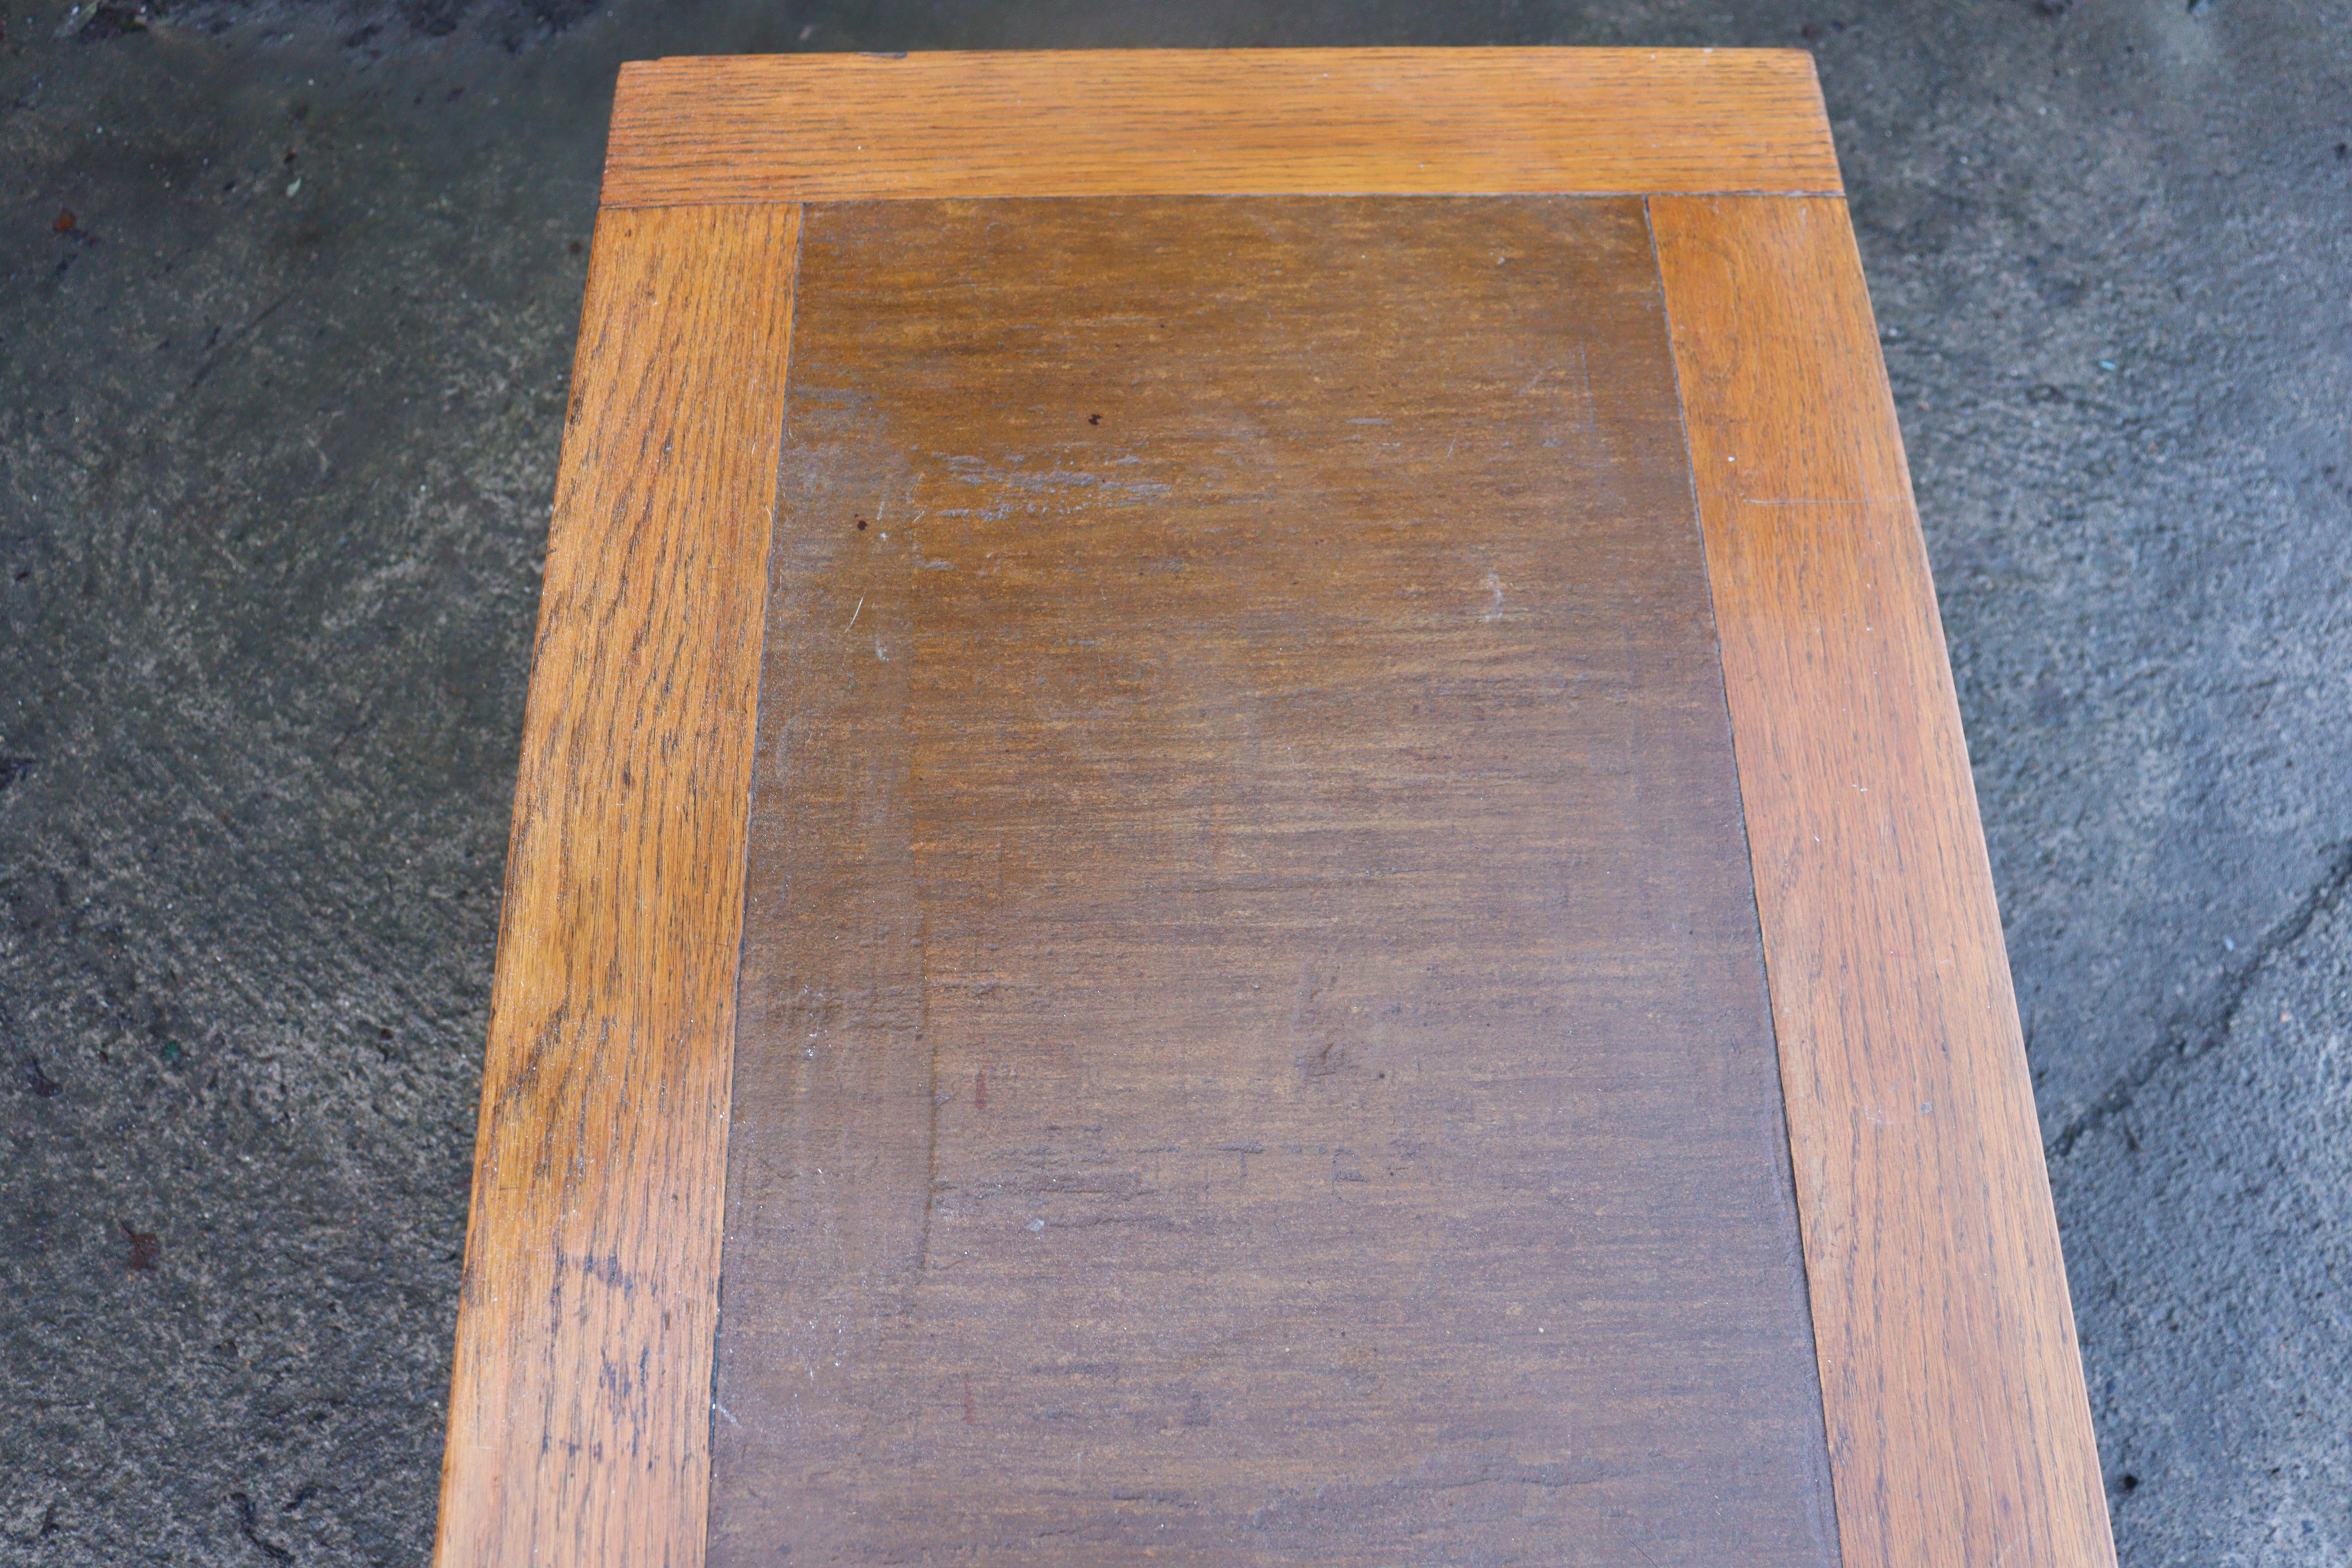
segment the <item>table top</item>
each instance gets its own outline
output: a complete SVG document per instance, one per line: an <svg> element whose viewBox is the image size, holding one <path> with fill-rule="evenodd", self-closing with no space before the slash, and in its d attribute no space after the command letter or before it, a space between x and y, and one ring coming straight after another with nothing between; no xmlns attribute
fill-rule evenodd
<svg viewBox="0 0 2352 1568"><path fill-rule="evenodd" d="M1355 50L785 58L654 63L624 70L550 542L493 1005L437 1562L878 1562L2068 1563L2113 1561L2030 1089L1931 584L1810 59L1778 51Z"/></svg>

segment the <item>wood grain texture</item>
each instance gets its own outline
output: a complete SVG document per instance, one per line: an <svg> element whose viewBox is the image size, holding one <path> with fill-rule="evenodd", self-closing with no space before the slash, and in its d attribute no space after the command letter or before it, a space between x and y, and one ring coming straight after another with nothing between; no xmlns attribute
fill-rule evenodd
<svg viewBox="0 0 2352 1568"><path fill-rule="evenodd" d="M1803 51L1461 48L961 53L668 59L622 68L603 193L610 206L743 201L1181 195L1633 193L1668 191L1840 191L1842 187L1811 57Z"/></svg>
<svg viewBox="0 0 2352 1568"><path fill-rule="evenodd" d="M1842 200L1658 198L1651 204L1681 377L1751 847L1798 1182L1842 1535L1850 1568L2082 1568L2115 1561L2057 1234L1972 782L1904 455L1847 216Z"/></svg>
<svg viewBox="0 0 2352 1568"><path fill-rule="evenodd" d="M707 1494L707 1426L753 720L798 218L792 207L606 213L598 224L549 545L493 994L436 1560L444 1568L619 1568L700 1563Z"/></svg>
<svg viewBox="0 0 2352 1568"><path fill-rule="evenodd" d="M1836 1549L1779 1087L1719 673L1652 246L1637 199L908 202L808 209L751 838L714 1447L710 1563L1361 1565L1460 1562L1829 1566Z"/></svg>

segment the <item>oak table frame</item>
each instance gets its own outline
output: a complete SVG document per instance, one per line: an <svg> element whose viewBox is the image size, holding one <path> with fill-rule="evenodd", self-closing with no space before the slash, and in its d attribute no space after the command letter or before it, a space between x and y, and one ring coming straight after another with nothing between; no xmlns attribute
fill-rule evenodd
<svg viewBox="0 0 2352 1568"><path fill-rule="evenodd" d="M651 62L622 71L551 531L494 989L436 1559L443 1566L699 1564L709 1512L712 1367L755 724L803 205L818 201L1064 196L1616 195L1646 205L1680 386L1777 1041L1842 1559L1851 1568L2106 1565L2114 1552L2011 986L1940 624L1874 329L1810 56L1779 51L1339 50L777 58Z"/></svg>

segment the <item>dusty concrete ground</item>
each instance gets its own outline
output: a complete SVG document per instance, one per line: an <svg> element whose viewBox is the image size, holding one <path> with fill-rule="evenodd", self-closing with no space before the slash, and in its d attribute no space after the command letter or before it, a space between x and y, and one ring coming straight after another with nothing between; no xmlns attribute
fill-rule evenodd
<svg viewBox="0 0 2352 1568"><path fill-rule="evenodd" d="M541 549L613 68L633 56L745 49L1382 42L1811 45L1836 123L1944 600L2027 1025L2122 1551L2126 1564L2339 1564L2352 1559L2352 5L2262 0L1735 0L1716 4L841 4L443 0L131 7L5 0L0 65L0 1563L410 1563L427 1551L499 872Z"/></svg>

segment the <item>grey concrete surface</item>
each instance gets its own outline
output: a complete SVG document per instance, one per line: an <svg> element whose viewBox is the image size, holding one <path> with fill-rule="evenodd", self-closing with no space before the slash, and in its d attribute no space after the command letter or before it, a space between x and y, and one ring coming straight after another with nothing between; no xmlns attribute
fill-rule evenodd
<svg viewBox="0 0 2352 1568"><path fill-rule="evenodd" d="M541 548L614 66L647 54L799 48L1359 43L1648 43L1811 46L1835 120L1943 598L2027 1027L2125 1563L2334 1565L2352 1561L2352 651L2346 627L2352 551L2352 5L2261 0L1732 0L1720 4L906 4L492 0L119 5L5 3L0 68L0 1563L416 1563L428 1551L488 969Z"/></svg>

